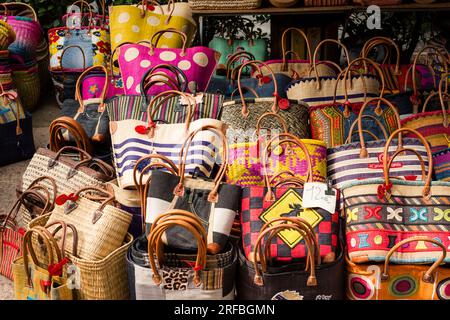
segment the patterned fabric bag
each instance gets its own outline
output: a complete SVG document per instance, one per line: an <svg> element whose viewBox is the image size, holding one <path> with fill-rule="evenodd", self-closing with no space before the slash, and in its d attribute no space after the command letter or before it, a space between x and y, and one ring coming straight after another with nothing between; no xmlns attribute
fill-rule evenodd
<svg viewBox="0 0 450 320"><path fill-rule="evenodd" d="M299 179L280 181L274 185L270 185L269 177L264 166L265 186L252 186L243 188L241 211L242 241L245 255L250 262L255 260L253 254L256 244L256 240L265 223L284 217L298 217L304 219L313 227L316 234L321 256L326 263L335 260L338 241L339 223L339 212L332 213L320 208L308 209L302 208L303 181ZM285 230L275 244L271 246L271 258L277 261L286 262L295 261L306 257L306 246L300 233ZM266 152L283 144L293 144L303 149L308 169L308 183L313 181L311 157L305 144L301 141L292 136L288 139L280 140L276 136L268 142Z"/></svg>
<svg viewBox="0 0 450 320"><path fill-rule="evenodd" d="M310 108L311 128L312 138L325 141L329 148L343 145L349 134L351 126L358 117L361 112L361 106L363 103L350 103L347 87L347 77L352 72L349 72L350 68L356 63L360 62L369 63L377 70L381 80L381 92L385 91L385 83L382 71L377 64L364 58L359 58L352 61L349 66L344 72L343 83L344 81L344 103L336 103L336 99L333 103L315 106ZM376 121L377 120L382 123L382 127L387 129L389 134L399 127L395 117L396 109L392 104L382 104L380 100L376 109L366 110L366 114L371 116L363 119L364 128L373 133L376 137L380 137L382 132ZM368 81L368 77L362 74L360 80L366 84ZM366 135L367 142L373 140L372 135ZM342 79L338 78L336 88ZM368 100L366 96L364 103Z"/></svg>
<svg viewBox="0 0 450 320"><path fill-rule="evenodd" d="M139 5L114 5L109 8L110 25L112 44L112 50L124 43L135 43L144 39L151 39L155 33L164 29L172 28L185 33L187 37L186 41L188 46L193 42L196 33L197 25L192 15L192 11L189 4L172 0L169 0L167 5L161 5L156 1L142 0ZM179 38L166 35L159 43L160 47L171 48L182 48L183 42Z"/></svg>
<svg viewBox="0 0 450 320"><path fill-rule="evenodd" d="M205 91L215 70L220 54L212 49L200 46L187 48L187 36L182 32L172 29L167 29L155 33L151 39L150 44L124 44L117 48L120 71L124 84L125 95L134 95L139 94L140 84L142 78L148 69L157 65L167 63L175 65L185 73L188 80L188 92L193 93ZM174 34L173 37L181 36L183 40L183 47L179 49L177 48L157 48L156 45L163 36ZM158 86L151 89L148 94L154 95L165 91L169 88L165 86Z"/></svg>
<svg viewBox="0 0 450 320"><path fill-rule="evenodd" d="M347 260L347 277L346 281L347 299L352 300L450 300L450 268L442 264L446 255L446 247L438 240L428 237L419 237L418 236L404 239L391 248L386 256L385 264L356 264ZM413 247L424 244L437 248L439 256L434 259L430 259L429 263L433 262L432 266L426 265L399 265L392 263L391 257L394 256L401 247Z"/></svg>
<svg viewBox="0 0 450 320"><path fill-rule="evenodd" d="M328 176L332 181L334 187L339 189L347 182L372 178L379 178L383 176L383 154L386 144L386 140L382 139L378 140L366 141L364 137L364 130L375 131L371 128L367 129L362 124L363 115L366 108L371 107L379 108L369 105L373 102L382 102L391 108L395 115L399 127L400 119L394 106L384 98L374 98L367 101L361 109L357 120L358 124L359 141L346 144L336 147L328 149L328 158L327 162ZM420 176L422 172L422 163L428 168L429 157L423 163L414 155L405 154L398 155L399 159L393 166L391 172L391 176L411 180L417 180ZM426 149L422 142L416 138L400 138L397 140L398 148L404 147L413 150L422 157L426 157ZM389 146L389 153L390 155L398 149L394 146Z"/></svg>
<svg viewBox="0 0 450 320"><path fill-rule="evenodd" d="M283 137L283 133L288 133L287 125L282 117L276 113L265 113L258 120L255 132L250 139L243 137L238 138L236 143L229 144L229 164L226 171L226 179L227 183L245 186L264 185L264 180L262 167L267 164L270 169L268 173L271 178L274 172L279 172L283 170L289 170L298 178L306 179L307 171L307 165L304 160L304 155L303 151L300 147L292 145L283 150L282 148L274 152L270 152L268 159L262 159L262 150L266 147L267 137L277 121L278 127L282 128L280 138ZM318 140L304 139L300 140L307 146L311 159L313 167L313 175L314 181L325 182L327 169L326 167L327 149L324 143ZM265 120L269 120L270 126L266 127L268 131L266 136L262 135L262 124Z"/></svg>
<svg viewBox="0 0 450 320"><path fill-rule="evenodd" d="M319 247L316 241L316 237L320 237L311 230L311 225L304 223L282 223L268 228L257 235L253 255L261 257L260 263L248 261L241 252L239 256L239 264L237 283L237 299L242 300L342 300L344 296L344 254L342 248L335 262L322 263L319 256ZM270 253L273 249L273 244L265 243L263 248L263 239L283 238L284 232L296 232L304 235L306 245L305 249L306 261L284 265L269 265L271 258Z"/></svg>
<svg viewBox="0 0 450 320"><path fill-rule="evenodd" d="M384 178L369 179L358 181L350 182L342 187L347 218L346 238L349 257L352 262L359 263L373 261L385 261L388 251L403 239L416 236L426 236L430 238L437 239L447 248L450 244L450 222L448 218L449 204L450 184L439 181L431 182L432 176L432 153L424 137L413 129L403 128L394 132L386 143L382 160ZM391 158L388 154L388 150L391 143L398 134L408 132L416 134L425 146L429 163L428 172L420 156L423 177L427 172L425 181L406 181L398 179L391 179L390 168L395 165L394 158L408 148L400 147ZM420 241L414 246L403 246L392 255L391 263L428 263L437 259L441 254L440 248ZM446 256L445 262L450 261L450 257Z"/></svg>
<svg viewBox="0 0 450 320"><path fill-rule="evenodd" d="M235 217L239 209L241 198L241 188L235 185L227 184L221 182L224 176L228 161L228 145L226 137L219 129L209 126L204 126L193 132L188 136L180 152L180 157L177 175L161 171L154 171L149 182L148 191L144 196L146 196L146 225L148 234L162 214L172 209L179 209L189 211L196 215L200 220L207 233L207 248L209 253L216 254L222 250L228 241ZM196 136L200 136L206 132L211 132L218 136L222 147L222 156L223 161L217 175L214 180L185 176L186 160L189 148L193 146L192 142ZM182 229L178 228L172 228L166 232L163 242L172 248L195 251L196 240Z"/></svg>
<svg viewBox="0 0 450 320"><path fill-rule="evenodd" d="M227 124L232 134L236 137L244 135L252 135L256 128L259 118L264 114L268 112L273 112L279 114L284 120L288 127L288 131L299 138L309 138L309 122L308 108L306 104L296 102L281 98L275 93L274 97L266 98L249 99L244 96L243 85L240 80L240 76L245 67L252 65L260 70L258 65L263 65L263 62L257 61L250 61L243 64L240 69L237 83L240 96L240 100L228 101L224 103L221 119ZM277 81L273 72L271 73L274 89L274 93L278 92L278 88ZM270 78L266 76L262 78Z"/></svg>
<svg viewBox="0 0 450 320"><path fill-rule="evenodd" d="M421 133L427 140L431 147L432 152L438 152L450 147L450 127L449 123L450 111L450 103L447 95L444 95L443 88L447 88L447 80L450 74L446 73L443 75L439 85L439 92L431 94L425 102L423 106L422 112L408 117L402 120L402 126L405 127L414 129ZM426 111L427 106L432 97L439 94L441 110L437 111ZM449 109L446 109L445 101L449 104Z"/></svg>
<svg viewBox="0 0 450 320"><path fill-rule="evenodd" d="M131 255L132 251L128 251L127 260L131 299L142 300L234 300L234 286L237 263L236 249L232 246L232 259L221 266L209 266L207 261L211 258L206 255L206 232L202 227L201 222L197 219L185 221L186 215L193 216L189 212L181 211L170 211L166 214L170 217L154 228L148 237L148 263L137 260ZM180 266L172 263L164 253L161 238L165 231L174 227L183 228L194 235L198 247L196 258L190 261L186 261ZM221 261L213 255L212 259Z"/></svg>
<svg viewBox="0 0 450 320"><path fill-rule="evenodd" d="M347 100L351 103L361 103L367 98L379 96L379 81L377 77L370 74L358 74L350 77L350 89L347 93L347 81L341 82L339 80L341 75L329 76L320 76L317 59L318 50L323 44L328 42L335 43L342 47L347 58L347 66L350 65L348 50L341 42L331 39L325 39L318 44L313 56L313 69L315 73L315 77L304 77L291 83L287 89L287 98L291 100L306 102L311 107L333 103L334 101Z"/></svg>
<svg viewBox="0 0 450 320"><path fill-rule="evenodd" d="M282 55L282 59L276 60L270 60L265 63L272 69L274 73L281 73L289 77L294 80L310 76L310 71L313 67L312 62L312 53L309 39L301 29L291 27L285 30L282 35L281 39ZM299 34L304 39L307 52L307 60L301 59L296 52L288 50L286 49L287 42L286 38L289 33L293 34ZM330 63L324 62L325 63L316 64L320 76L335 76L336 72ZM286 59L290 54L295 56L296 59Z"/></svg>
<svg viewBox="0 0 450 320"><path fill-rule="evenodd" d="M182 92L170 90L153 98L148 108L147 114L152 116L146 122L132 119L110 122L115 166L120 188L129 188L134 186L133 173L134 163L143 156L156 153L166 156L178 165L179 161L178 155L186 138L193 132L199 128L208 125L218 128L223 128L223 122L213 119L201 119L190 122L190 117L196 106L195 102ZM186 173L192 173L196 171L206 177L210 177L214 167L215 150L220 150L219 142L214 134L206 131L202 135L195 138L192 143L192 150L187 157ZM162 97L167 98L171 96L182 97L188 103L187 110L186 122L173 124L157 123L156 113L163 105L158 99Z"/></svg>
<svg viewBox="0 0 450 320"><path fill-rule="evenodd" d="M435 175L436 180L446 181L450 182L450 148L448 148L433 154L434 175Z"/></svg>

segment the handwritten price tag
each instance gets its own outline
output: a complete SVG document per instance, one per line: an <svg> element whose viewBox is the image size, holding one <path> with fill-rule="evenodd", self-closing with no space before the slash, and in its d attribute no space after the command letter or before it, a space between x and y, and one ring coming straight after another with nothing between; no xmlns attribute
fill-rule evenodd
<svg viewBox="0 0 450 320"><path fill-rule="evenodd" d="M335 213L336 207L337 191L325 183L315 182L305 183L304 188L303 195L302 208L321 208L331 213Z"/></svg>

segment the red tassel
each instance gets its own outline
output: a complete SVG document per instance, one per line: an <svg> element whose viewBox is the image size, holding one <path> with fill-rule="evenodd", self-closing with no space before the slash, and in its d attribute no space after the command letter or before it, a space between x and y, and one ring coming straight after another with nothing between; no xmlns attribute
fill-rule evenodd
<svg viewBox="0 0 450 320"><path fill-rule="evenodd" d="M62 272L63 266L68 263L68 258L64 258L58 263L54 264L50 264L48 267L48 271L51 277L52 276L61 276Z"/></svg>
<svg viewBox="0 0 450 320"><path fill-rule="evenodd" d="M78 195L76 195L73 193L72 193L68 195L63 194L59 196L55 199L55 203L60 206L65 204L68 200L75 202L78 200Z"/></svg>
<svg viewBox="0 0 450 320"><path fill-rule="evenodd" d="M155 6L151 5L152 4L147 4L147 10L152 11L156 10L155 9Z"/></svg>

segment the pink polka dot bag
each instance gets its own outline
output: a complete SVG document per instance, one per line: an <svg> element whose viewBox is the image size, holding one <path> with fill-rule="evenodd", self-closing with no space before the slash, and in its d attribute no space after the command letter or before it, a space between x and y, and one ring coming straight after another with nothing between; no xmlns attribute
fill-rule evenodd
<svg viewBox="0 0 450 320"><path fill-rule="evenodd" d="M167 29L155 33L148 45L143 43L137 44L124 44L117 48L119 65L124 85L124 91L126 95L139 95L141 79L148 70L153 67L160 64L167 64L176 66L184 72L188 81L188 92L192 93L197 92L204 92L208 86L220 57L220 53L209 48L201 46L186 48L187 38L184 33L173 29ZM183 40L183 48L155 48L159 40L163 35L172 34L181 36ZM165 85L154 86L146 93L154 95L171 89ZM153 42L156 38L156 43Z"/></svg>

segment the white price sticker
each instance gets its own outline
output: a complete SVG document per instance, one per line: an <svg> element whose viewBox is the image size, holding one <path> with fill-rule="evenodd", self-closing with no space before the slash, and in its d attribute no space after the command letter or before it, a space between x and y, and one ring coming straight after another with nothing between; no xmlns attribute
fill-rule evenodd
<svg viewBox="0 0 450 320"><path fill-rule="evenodd" d="M325 183L315 182L305 183L304 188L302 200L302 208L321 208L331 213L335 213L336 207L337 191Z"/></svg>

